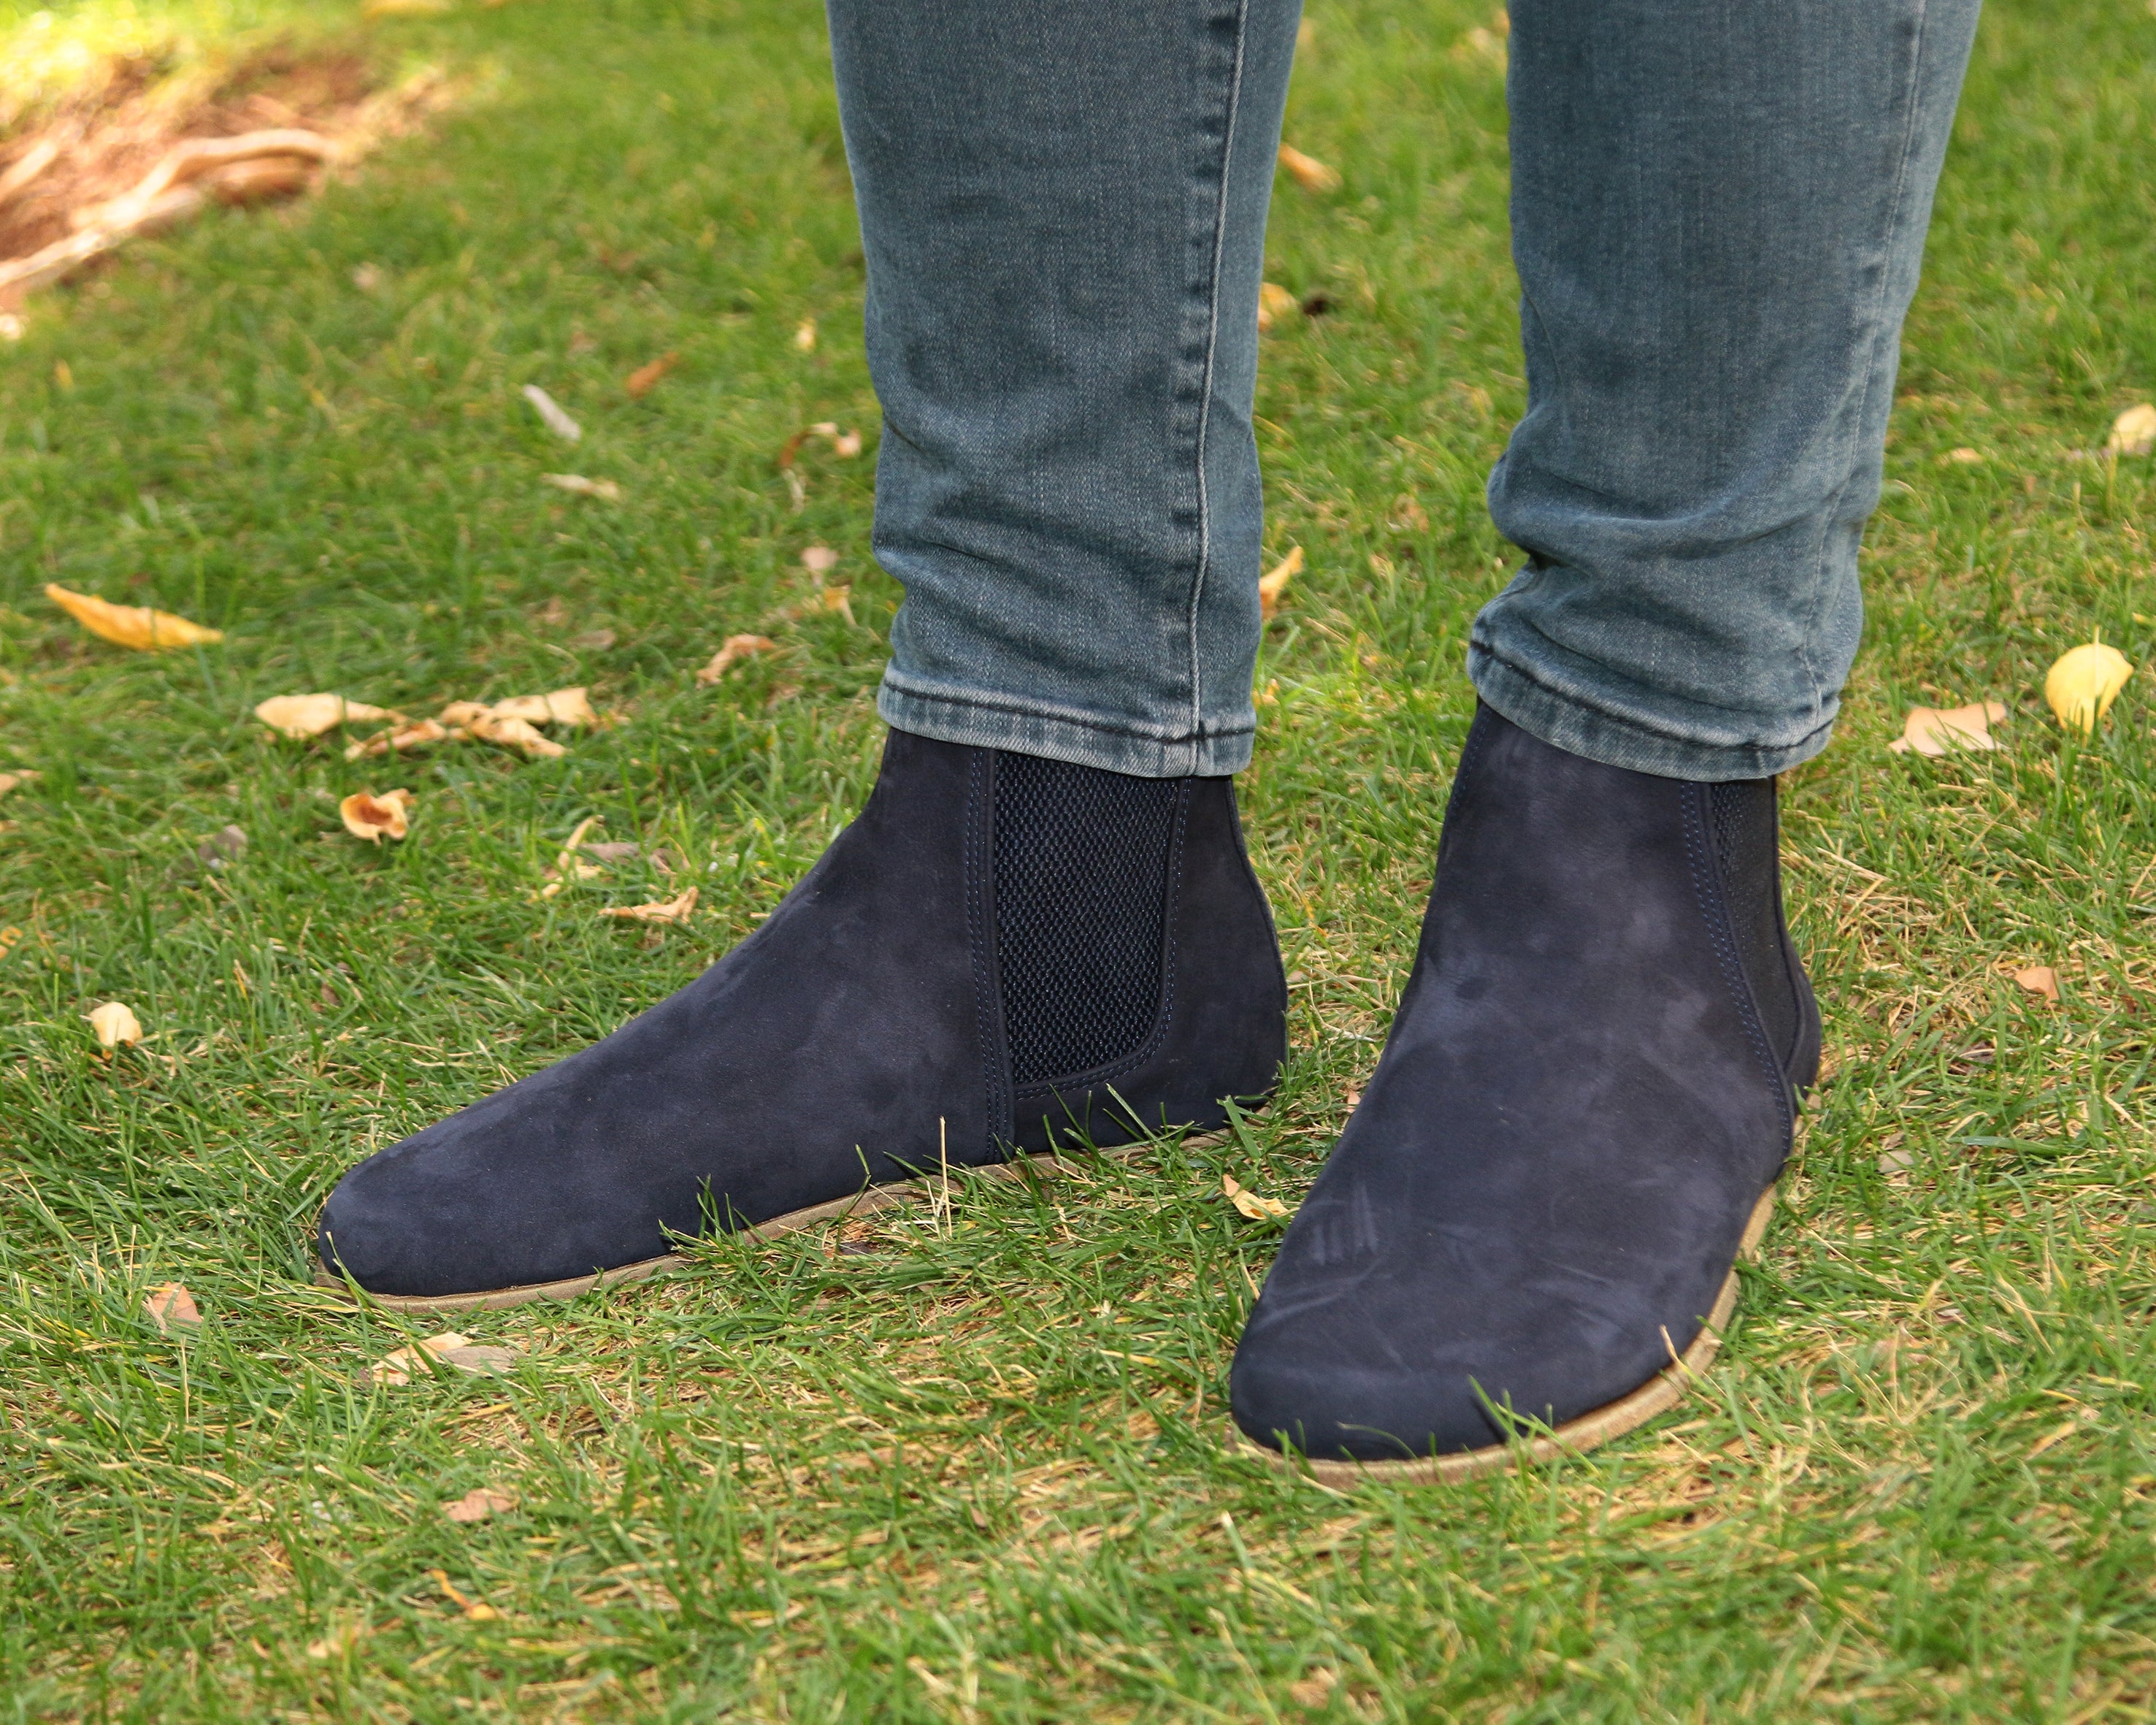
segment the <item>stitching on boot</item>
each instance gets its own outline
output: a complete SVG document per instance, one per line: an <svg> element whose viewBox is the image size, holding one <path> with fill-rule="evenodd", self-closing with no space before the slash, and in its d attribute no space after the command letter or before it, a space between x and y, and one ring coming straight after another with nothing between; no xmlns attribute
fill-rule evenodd
<svg viewBox="0 0 2156 1725"><path fill-rule="evenodd" d="M983 1069L986 1115L983 1147L993 1155L1014 1137L1013 1109L1009 1092L1009 1058L1004 1044L999 971L996 964L992 892L994 750L977 750L969 768L963 849L968 930L976 996L976 1017Z"/></svg>
<svg viewBox="0 0 2156 1725"><path fill-rule="evenodd" d="M1709 937L1746 1036L1787 1120L1794 1121L1794 1108L1788 1077L1770 1048L1749 982L1744 974L1717 874L1714 871L1711 836L1705 811L1706 792L1702 785L1687 783L1681 795L1686 855L1697 898L1704 915Z"/></svg>

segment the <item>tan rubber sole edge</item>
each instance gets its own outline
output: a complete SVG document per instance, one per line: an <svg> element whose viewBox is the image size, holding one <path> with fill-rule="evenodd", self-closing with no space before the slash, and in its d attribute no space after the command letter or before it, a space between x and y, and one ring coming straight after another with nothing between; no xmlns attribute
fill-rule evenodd
<svg viewBox="0 0 2156 1725"><path fill-rule="evenodd" d="M1738 1295L1738 1278L1733 1266L1697 1338L1671 1364L1626 1396L1563 1424L1543 1437L1447 1455L1412 1460L1360 1462L1291 1457L1238 1434L1243 1450L1336 1489L1368 1483L1441 1485L1574 1455L1630 1431L1676 1404L1716 1357ZM1774 1204L1772 1187L1758 1202L1738 1248L1738 1258L1749 1258L1763 1236Z"/></svg>
<svg viewBox="0 0 2156 1725"><path fill-rule="evenodd" d="M588 1275L479 1293L437 1296L393 1296L361 1291L354 1303L366 1303L390 1311L416 1314L507 1309L537 1300L568 1300L597 1288L629 1285L678 1271L690 1262L680 1254L670 1254ZM834 1219L866 1215L914 1201L941 1183L942 1176L932 1176L871 1187L850 1197L795 1211L741 1231L734 1237L753 1241L769 1240ZM952 1169L952 1175L1005 1181L1018 1178L1022 1168L1036 1172L1054 1171L1060 1159L1054 1153L1043 1151L1010 1162ZM352 1285L316 1264L314 1285L352 1297ZM1155 1146L1147 1142L1098 1153L1113 1160L1127 1160ZM1229 1135L1224 1129L1185 1141L1187 1147L1199 1148L1224 1141Z"/></svg>

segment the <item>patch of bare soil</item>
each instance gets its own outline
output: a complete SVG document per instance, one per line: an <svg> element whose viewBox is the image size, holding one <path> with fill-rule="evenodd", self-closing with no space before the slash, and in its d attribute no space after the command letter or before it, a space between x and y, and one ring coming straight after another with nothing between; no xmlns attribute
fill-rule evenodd
<svg viewBox="0 0 2156 1725"><path fill-rule="evenodd" d="M10 310L33 289L68 277L134 234L172 226L211 203L247 204L290 198L310 191L384 138L408 133L448 99L447 80L432 70L385 87L363 55L347 48L303 50L287 46L260 50L208 85L180 89L142 62L116 62L103 78L0 138L0 313Z"/></svg>

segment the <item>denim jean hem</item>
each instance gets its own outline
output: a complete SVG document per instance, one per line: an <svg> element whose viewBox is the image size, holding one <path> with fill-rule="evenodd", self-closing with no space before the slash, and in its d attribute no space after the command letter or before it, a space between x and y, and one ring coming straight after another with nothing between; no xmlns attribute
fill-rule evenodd
<svg viewBox="0 0 2156 1725"><path fill-rule="evenodd" d="M1471 645L1468 671L1480 697L1507 719L1551 745L1595 761L1662 777L1693 781L1716 782L1763 778L1792 769L1820 753L1832 739L1832 720L1794 744L1779 747L1728 745L1701 741L1651 729L1560 692L1478 643Z"/></svg>
<svg viewBox="0 0 2156 1725"><path fill-rule="evenodd" d="M887 673L876 698L879 714L895 729L941 741L1004 749L1142 777L1226 776L1250 765L1254 732L1250 729L1204 732L1196 735L1150 734L1086 713L1048 711L1001 698L902 687Z"/></svg>

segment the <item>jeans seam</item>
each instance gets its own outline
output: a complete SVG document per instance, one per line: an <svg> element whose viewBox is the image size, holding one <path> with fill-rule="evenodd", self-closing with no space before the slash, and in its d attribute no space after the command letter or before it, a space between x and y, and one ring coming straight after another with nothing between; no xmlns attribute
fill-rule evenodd
<svg viewBox="0 0 2156 1725"><path fill-rule="evenodd" d="M1486 638L1475 643L1491 661L1563 707L1591 713L1604 723L1625 731L1641 734L1691 749L1722 754L1746 754L1779 756L1804 749L1819 734L1831 729L1832 720L1816 725L1794 743L1768 748L1755 744L1740 749L1700 743L1698 739L1661 729L1647 721L1612 713L1579 696L1553 686L1528 667L1500 651Z"/></svg>
<svg viewBox="0 0 2156 1725"><path fill-rule="evenodd" d="M1208 318L1206 347L1199 382L1199 409L1195 444L1195 467L1199 544L1188 604L1187 620L1193 734L1202 734L1204 698L1199 638L1200 607L1209 570L1212 526L1207 467L1209 423L1219 321L1220 280L1224 262L1250 0L1237 0L1235 13L1235 49L1229 76L1214 223L1211 265L1208 279Z"/></svg>
<svg viewBox="0 0 2156 1725"><path fill-rule="evenodd" d="M1232 738L1255 734L1255 724L1209 725L1200 718L1193 730L1180 736L1156 737L1124 725L1062 713L1045 713L1015 699L1006 701L990 696L942 692L923 693L886 679L886 682L904 699L960 707L968 707L1033 719L1045 724L1065 725L1139 740L1163 748L1183 747L1216 738Z"/></svg>
<svg viewBox="0 0 2156 1725"><path fill-rule="evenodd" d="M1814 589L1799 647L1799 657L1812 688L1815 711L1820 706L1820 678L1811 656L1810 643L1816 637L1820 610L1830 584L1826 547L1842 504L1856 477L1854 452L1866 420L1865 411L1877 389L1884 344L1876 333L1891 286L1892 239L1905 219L1909 167L1919 129L1922 103L1923 55L1928 16L1928 0L1914 0L1915 26L1909 64L1907 110L1885 223L1879 236L1882 269L1870 312L1875 335L1855 421L1844 437L1845 476L1822 516L1813 552ZM1898 350L1898 329L1893 348Z"/></svg>

